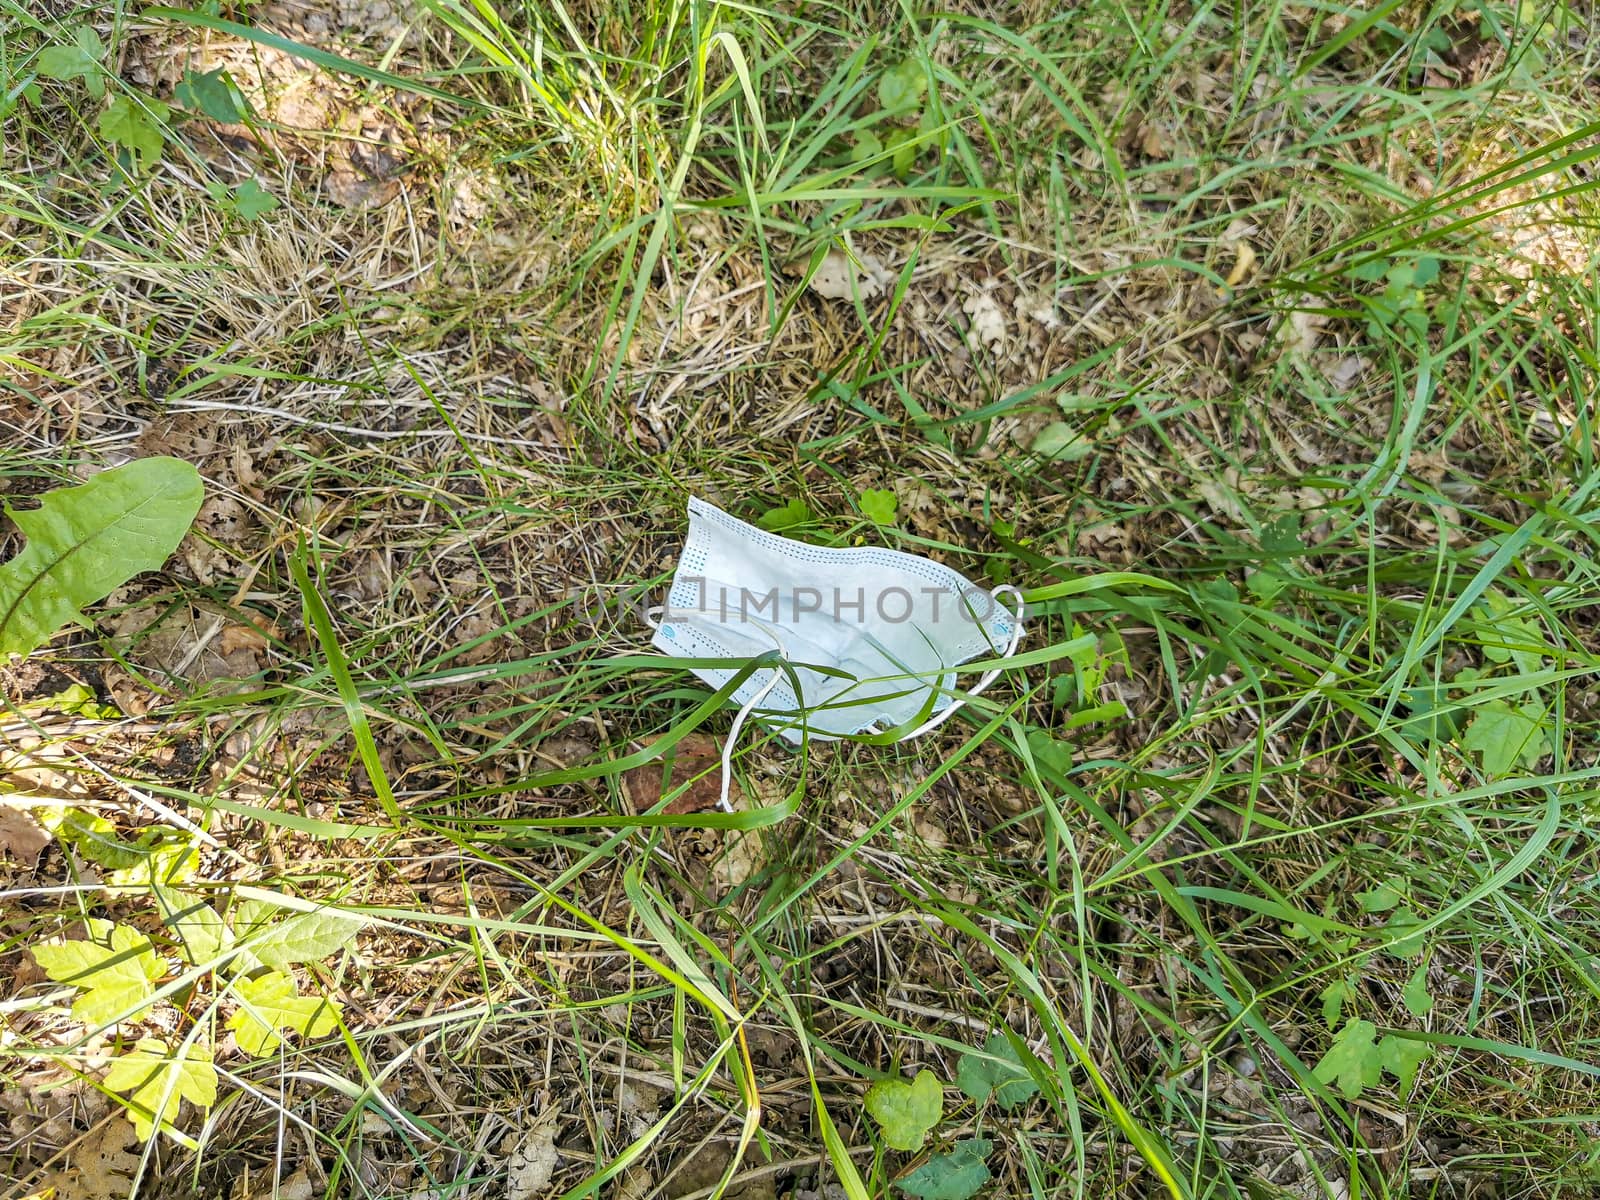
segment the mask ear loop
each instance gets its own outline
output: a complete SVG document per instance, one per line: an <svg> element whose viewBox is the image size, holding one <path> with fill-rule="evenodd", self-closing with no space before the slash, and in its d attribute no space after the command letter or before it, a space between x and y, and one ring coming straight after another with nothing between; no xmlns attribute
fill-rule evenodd
<svg viewBox="0 0 1600 1200"><path fill-rule="evenodd" d="M999 677L1004 668L996 667L983 674L974 686L969 689L965 697L954 700L950 705L923 724L905 735L900 740L909 740L920 736L936 728L950 718L967 703L967 699L979 695ZM1000 657L1006 660L1014 655L1024 632L1025 601L1021 591L1012 585L999 585L989 593L997 602L1004 593L1015 598L1016 611L1011 635Z"/></svg>
<svg viewBox="0 0 1600 1200"><path fill-rule="evenodd" d="M734 720L722 749L720 791L717 807L722 811L730 813L734 812L730 800L732 773L732 759L741 729L754 710L771 692L784 676L781 669L774 667L772 678L762 687L741 707ZM659 629L666 610L667 605L654 605L645 609L642 614L645 623L653 629ZM784 659L788 660L788 651L779 643L779 651Z"/></svg>
<svg viewBox="0 0 1600 1200"><path fill-rule="evenodd" d="M729 799L732 779L732 759L741 728L754 710L784 677L781 668L773 667L772 678L741 707L734 720L723 746L721 758L721 776L718 809L731 814L734 810ZM780 646L780 653L784 659L788 659L787 651Z"/></svg>

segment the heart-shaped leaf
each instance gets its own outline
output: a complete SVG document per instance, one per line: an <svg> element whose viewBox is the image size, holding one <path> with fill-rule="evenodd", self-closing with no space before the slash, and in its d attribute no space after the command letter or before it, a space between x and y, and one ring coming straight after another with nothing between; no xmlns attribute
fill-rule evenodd
<svg viewBox="0 0 1600 1200"><path fill-rule="evenodd" d="M913 1151L920 1149L925 1143L927 1134L941 1119L943 1104L942 1084L931 1070L922 1069L911 1083L897 1078L878 1081L868 1090L865 1101L867 1112L880 1124L886 1144L895 1149Z"/></svg>

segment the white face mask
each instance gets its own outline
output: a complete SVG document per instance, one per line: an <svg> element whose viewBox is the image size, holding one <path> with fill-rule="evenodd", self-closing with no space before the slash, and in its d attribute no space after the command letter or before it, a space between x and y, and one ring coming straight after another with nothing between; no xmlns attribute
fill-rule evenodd
<svg viewBox="0 0 1600 1200"><path fill-rule="evenodd" d="M1021 594L1014 588L981 589L948 567L914 555L878 548L828 549L774 535L732 517L702 500L689 500L689 532L666 604L662 606L652 645L673 656L746 660L777 649L789 660L799 691L780 667L755 672L732 696L744 708L729 740L751 710L793 742L887 731L921 719L903 738L916 737L943 722L959 708L953 668L980 655L1010 656L1022 636ZM695 668L693 673L716 689L728 684L744 661L727 668ZM975 696L999 674L994 669L967 692Z"/></svg>

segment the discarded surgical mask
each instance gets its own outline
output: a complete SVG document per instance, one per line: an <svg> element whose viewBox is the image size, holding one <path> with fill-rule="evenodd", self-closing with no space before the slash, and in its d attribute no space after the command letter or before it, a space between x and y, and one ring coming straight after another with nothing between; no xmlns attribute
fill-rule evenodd
<svg viewBox="0 0 1600 1200"><path fill-rule="evenodd" d="M655 610L653 646L678 657L739 660L726 667L696 667L692 672L715 689L727 685L749 659L777 650L788 663L756 670L731 696L742 707L728 744L751 712L793 742L886 732L917 723L900 737L914 738L940 725L965 703L956 693L956 667L979 656L1010 657L1023 632L1021 592L1010 586L982 589L948 567L919 556L878 548L828 549L777 536L731 517L706 501L690 499L687 539L665 604ZM999 675L995 667L965 692L977 695Z"/></svg>

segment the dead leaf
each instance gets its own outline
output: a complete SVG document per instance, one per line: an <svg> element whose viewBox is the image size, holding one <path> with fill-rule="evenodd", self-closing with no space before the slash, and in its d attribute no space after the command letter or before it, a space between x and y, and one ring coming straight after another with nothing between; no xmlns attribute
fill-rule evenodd
<svg viewBox="0 0 1600 1200"><path fill-rule="evenodd" d="M986 290L970 296L963 304L963 310L970 320L970 328L973 339L990 350L995 351L1004 343L1006 336L1006 323L1003 315L991 292Z"/></svg>
<svg viewBox="0 0 1600 1200"><path fill-rule="evenodd" d="M1324 369L1324 376L1332 390L1341 393L1348 392L1358 379L1371 365L1371 361L1361 356L1347 356L1341 359L1330 368Z"/></svg>
<svg viewBox="0 0 1600 1200"><path fill-rule="evenodd" d="M231 1200L314 1200L318 1190L312 1183L306 1165L302 1165L290 1175L278 1182L274 1189L274 1172L270 1170L257 1171L253 1175L247 1171L236 1181L231 1194Z"/></svg>
<svg viewBox="0 0 1600 1200"><path fill-rule="evenodd" d="M70 1165L59 1171L53 1172L42 1181L45 1189L54 1188L56 1200L111 1200L127 1196L139 1165L139 1155L127 1149L138 1141L131 1124L121 1116L113 1116L93 1130L70 1152Z"/></svg>
<svg viewBox="0 0 1600 1200"><path fill-rule="evenodd" d="M1019 293L1013 305L1014 310L1019 319L1025 319L1038 324L1051 331L1060 328L1062 323L1056 312L1054 296L1047 294L1031 296L1026 293Z"/></svg>
<svg viewBox="0 0 1600 1200"><path fill-rule="evenodd" d="M556 1143L556 1127L553 1121L543 1121L529 1131L508 1157L507 1200L534 1200L548 1189L560 1158Z"/></svg>
<svg viewBox="0 0 1600 1200"><path fill-rule="evenodd" d="M721 746L714 738L700 734L691 734L675 746L662 761L645 765L626 772L622 781L625 794L635 812L646 812L671 791L687 780L693 780L684 792L669 803L664 811L669 814L684 814L717 810L721 784ZM743 795L735 778L730 781L729 803L738 808Z"/></svg>
<svg viewBox="0 0 1600 1200"><path fill-rule="evenodd" d="M1305 361L1317 347L1321 329L1325 326L1327 318L1319 314L1298 310L1289 313L1287 319L1278 331L1288 353Z"/></svg>
<svg viewBox="0 0 1600 1200"><path fill-rule="evenodd" d="M25 797L0 794L0 858L7 857L20 869L31 872L36 866L40 855L51 839L50 834L35 821L31 813L31 805L18 802Z"/></svg>
<svg viewBox="0 0 1600 1200"><path fill-rule="evenodd" d="M926 816L919 815L914 818L913 825L916 833L932 850L941 850L949 843L949 836L943 826Z"/></svg>
<svg viewBox="0 0 1600 1200"><path fill-rule="evenodd" d="M1140 151L1150 160L1165 160L1171 156L1172 146L1165 133L1156 123L1146 122L1140 127Z"/></svg>
<svg viewBox="0 0 1600 1200"><path fill-rule="evenodd" d="M263 667L247 635L262 636L247 626L237 626L230 646L227 617L205 606L194 608L184 606L164 611L155 605L138 605L108 623L112 633L112 644L132 663L196 685L214 681L248 679Z"/></svg>
<svg viewBox="0 0 1600 1200"><path fill-rule="evenodd" d="M219 637L221 655L227 657L237 650L247 650L254 653L266 650L270 644L271 637L279 634L275 626L269 626L266 632L251 625L231 624L223 627Z"/></svg>
<svg viewBox="0 0 1600 1200"><path fill-rule="evenodd" d="M324 192L333 203L345 208L355 209L380 207L396 198L400 191L399 181L392 179L381 180L369 179L354 171L346 169L337 169L324 178Z"/></svg>
<svg viewBox="0 0 1600 1200"><path fill-rule="evenodd" d="M859 295L862 300L870 300L884 291L886 271L882 263L871 254L860 254L855 262L842 251L836 249L828 252L809 281L810 290L826 299L850 300Z"/></svg>
<svg viewBox="0 0 1600 1200"><path fill-rule="evenodd" d="M712 878L720 892L726 892L745 883L759 867L762 859L762 846L759 834L753 831L735 831L729 830L726 851L712 865Z"/></svg>

